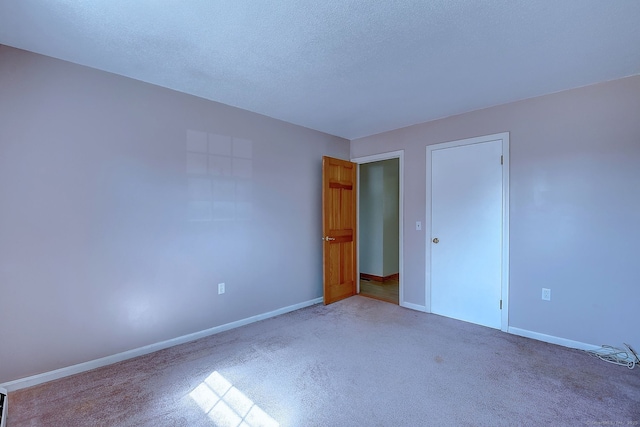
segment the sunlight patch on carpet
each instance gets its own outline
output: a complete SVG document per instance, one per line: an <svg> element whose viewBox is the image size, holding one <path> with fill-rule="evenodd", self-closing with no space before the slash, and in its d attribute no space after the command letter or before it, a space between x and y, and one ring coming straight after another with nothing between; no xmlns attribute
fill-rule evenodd
<svg viewBox="0 0 640 427"><path fill-rule="evenodd" d="M279 423L277 422L218 372L214 372L192 391L189 395L217 426L222 427L279 427Z"/></svg>

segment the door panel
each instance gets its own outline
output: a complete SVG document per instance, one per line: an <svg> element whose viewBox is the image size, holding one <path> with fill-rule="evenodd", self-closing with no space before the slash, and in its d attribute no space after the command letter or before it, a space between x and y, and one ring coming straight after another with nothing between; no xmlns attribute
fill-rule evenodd
<svg viewBox="0 0 640 427"><path fill-rule="evenodd" d="M356 188L357 164L346 161L323 156L323 277L324 303L328 304L356 294L356 290Z"/></svg>
<svg viewBox="0 0 640 427"><path fill-rule="evenodd" d="M431 158L431 310L434 313L494 328L501 328L502 258L502 140L498 140L433 150Z"/></svg>

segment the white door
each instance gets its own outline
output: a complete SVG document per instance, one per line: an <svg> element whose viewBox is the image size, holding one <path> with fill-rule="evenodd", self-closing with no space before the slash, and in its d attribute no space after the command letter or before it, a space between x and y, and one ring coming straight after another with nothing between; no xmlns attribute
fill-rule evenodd
<svg viewBox="0 0 640 427"><path fill-rule="evenodd" d="M431 190L431 311L437 314L494 328L501 328L502 292L503 172L502 168L503 140L499 139L447 147L430 150Z"/></svg>

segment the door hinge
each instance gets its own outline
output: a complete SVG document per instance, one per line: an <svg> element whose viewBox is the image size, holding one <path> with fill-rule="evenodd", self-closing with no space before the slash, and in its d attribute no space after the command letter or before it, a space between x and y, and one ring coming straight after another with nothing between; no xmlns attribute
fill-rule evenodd
<svg viewBox="0 0 640 427"><path fill-rule="evenodd" d="M500 310L502 310L502 300L501 299L499 304L500 306Z"/></svg>
<svg viewBox="0 0 640 427"><path fill-rule="evenodd" d="M502 166L503 164L503 159L504 161L503 156L502 154L501 156L501 160L500 158L501 164Z"/></svg>

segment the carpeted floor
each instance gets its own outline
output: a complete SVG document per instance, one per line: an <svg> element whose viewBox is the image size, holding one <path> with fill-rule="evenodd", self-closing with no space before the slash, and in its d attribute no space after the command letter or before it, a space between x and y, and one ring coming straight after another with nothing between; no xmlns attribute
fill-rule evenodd
<svg viewBox="0 0 640 427"><path fill-rule="evenodd" d="M459 426L640 425L640 370L610 365L584 353L429 314L420 313L369 298L356 296L329 306L318 305L162 351L42 385L10 393L8 426L256 426L260 425L305 426Z"/></svg>

